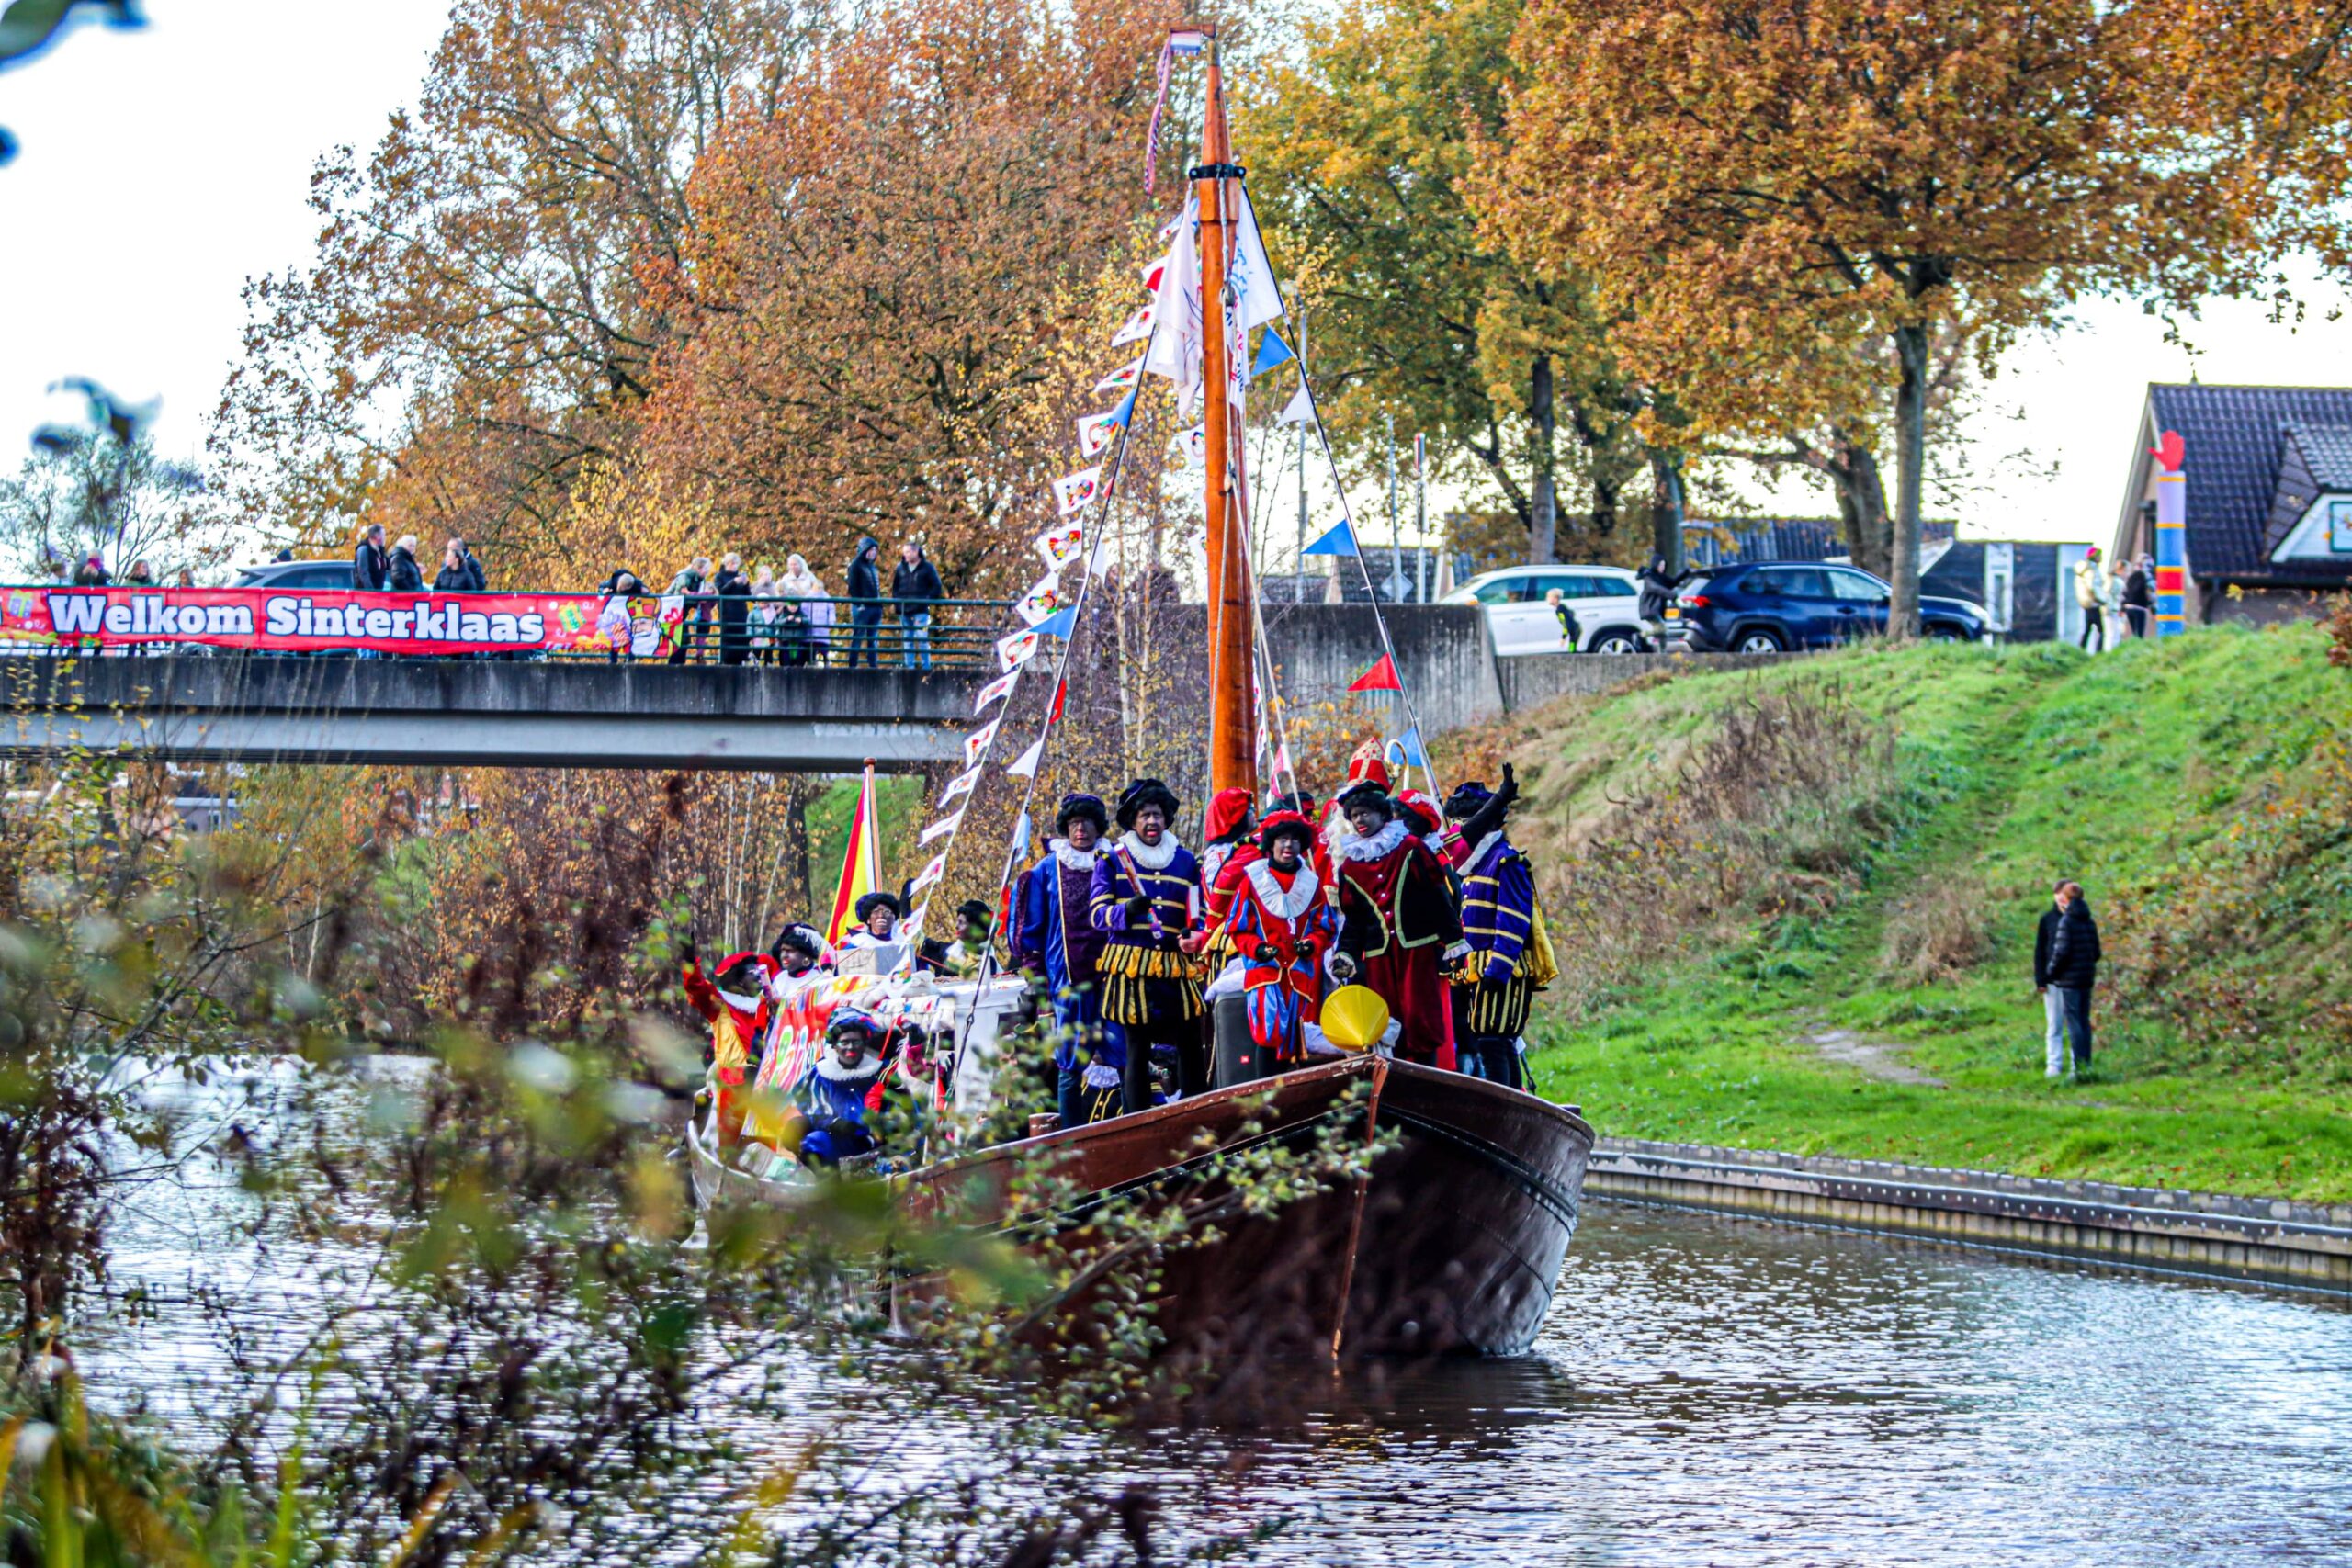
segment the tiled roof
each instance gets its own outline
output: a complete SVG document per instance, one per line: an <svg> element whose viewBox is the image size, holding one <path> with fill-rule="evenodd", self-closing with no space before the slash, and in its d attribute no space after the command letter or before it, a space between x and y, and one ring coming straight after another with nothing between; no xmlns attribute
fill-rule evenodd
<svg viewBox="0 0 2352 1568"><path fill-rule="evenodd" d="M2352 491L2352 424L2323 424L2299 420L2283 421L2286 431L2299 446L2314 479L2324 490Z"/></svg>
<svg viewBox="0 0 2352 1568"><path fill-rule="evenodd" d="M1711 567L1769 561L1820 560L1847 553L1838 521L1832 518L1692 519L1685 524L1687 558L1691 565ZM1923 539L1931 544L1952 538L1954 526L1949 519L1922 519Z"/></svg>
<svg viewBox="0 0 2352 1568"><path fill-rule="evenodd" d="M2275 566L2267 559L2265 531L2277 485L2282 429L2289 421L2326 427L2352 427L2352 389L2154 384L2148 392L2154 432L2177 431L2183 438L2183 468L2187 478L2186 525L2189 568L2197 577L2342 580L2342 571L2323 568L2316 571Z"/></svg>

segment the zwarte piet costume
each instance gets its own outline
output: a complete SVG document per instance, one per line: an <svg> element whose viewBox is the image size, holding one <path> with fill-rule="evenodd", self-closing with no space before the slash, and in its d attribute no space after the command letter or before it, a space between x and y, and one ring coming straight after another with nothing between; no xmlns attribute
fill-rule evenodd
<svg viewBox="0 0 2352 1568"><path fill-rule="evenodd" d="M1457 1052L1463 1072L1522 1088L1519 1043L1527 1024L1533 989L1526 961L1537 915L1531 865L1498 825L1464 849L1461 865L1463 937L1470 950L1453 971L1452 1004ZM1480 784L1468 783L1456 789L1446 804L1447 816L1459 821L1474 818L1493 797Z"/></svg>
<svg viewBox="0 0 2352 1568"><path fill-rule="evenodd" d="M683 966L683 985L691 1004L711 1025L710 1062L716 1087L721 1143L732 1143L740 1134L744 1113L743 1089L752 1053L761 1047L770 1015L770 984L779 965L764 953L740 953L724 959L717 973L729 983L724 988L708 977L691 956Z"/></svg>
<svg viewBox="0 0 2352 1568"><path fill-rule="evenodd" d="M1201 897L1199 862L1169 830L1153 845L1134 829L1136 814L1147 806L1158 806L1171 822L1178 806L1172 792L1155 778L1134 782L1121 795L1116 818L1123 836L1098 858L1090 901L1091 919L1107 939L1100 962L1104 1033L1121 1054L1125 1105L1130 1113L1151 1105L1150 1048L1162 1043L1176 1051L1181 1093L1200 1093L1207 1089L1207 1051L1197 1021L1203 1013L1201 991L1192 959L1181 947L1198 918Z"/></svg>
<svg viewBox="0 0 2352 1568"><path fill-rule="evenodd" d="M1453 1071L1457 1064L1443 965L1459 956L1461 931L1445 873L1425 844L1414 835L1380 786L1368 781L1343 791L1339 801L1342 809L1371 800L1388 817L1384 826L1367 835L1351 835L1333 844L1340 931L1337 948L1356 962L1362 982L1382 997L1402 1032L1395 1049L1401 1057Z"/></svg>
<svg viewBox="0 0 2352 1568"><path fill-rule="evenodd" d="M1230 945L1241 957L1246 1015L1253 1042L1278 1066L1295 1065L1303 1056L1302 1025L1316 1020L1322 990L1322 960L1336 933L1336 923L1317 874L1304 854L1294 872L1283 872L1269 856L1277 836L1292 836L1305 852L1316 840L1313 824L1295 812L1270 813L1261 829L1261 842L1268 852L1243 863L1226 926Z"/></svg>
<svg viewBox="0 0 2352 1568"><path fill-rule="evenodd" d="M1072 822L1082 818L1107 830L1109 813L1098 796L1074 793L1063 800L1047 853L1023 874L1019 889L1013 945L1015 966L1039 977L1050 998L1055 1022L1057 1108L1065 1126L1090 1121L1088 1101L1105 1097L1085 1095L1087 1063L1102 1050L1098 966L1106 934L1089 922L1089 901L1101 852L1071 849L1066 836Z"/></svg>

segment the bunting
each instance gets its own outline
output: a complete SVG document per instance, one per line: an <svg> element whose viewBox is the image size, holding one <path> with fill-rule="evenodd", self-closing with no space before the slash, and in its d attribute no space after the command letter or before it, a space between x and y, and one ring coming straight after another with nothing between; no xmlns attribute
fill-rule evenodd
<svg viewBox="0 0 2352 1568"><path fill-rule="evenodd" d="M935 805L943 808L952 801L970 792L977 783L980 770L974 765L949 782Z"/></svg>
<svg viewBox="0 0 2352 1568"><path fill-rule="evenodd" d="M1350 523L1343 519L1306 547L1302 553L1307 556L1357 557L1361 553Z"/></svg>
<svg viewBox="0 0 2352 1568"><path fill-rule="evenodd" d="M939 880L944 875L948 852L943 851L924 865L910 885L910 897L922 891Z"/></svg>
<svg viewBox="0 0 2352 1568"><path fill-rule="evenodd" d="M1044 745L1043 735L1003 770L1010 776L1034 778L1041 763Z"/></svg>
<svg viewBox="0 0 2352 1568"><path fill-rule="evenodd" d="M1126 425L1134 409L1136 393L1132 389L1118 407L1107 413L1083 417L1074 422L1081 456L1088 457L1096 457L1108 447L1115 433Z"/></svg>
<svg viewBox="0 0 2352 1568"><path fill-rule="evenodd" d="M944 835L953 832L960 823L968 807L939 819L925 829L919 837L919 843L928 844Z"/></svg>
<svg viewBox="0 0 2352 1568"><path fill-rule="evenodd" d="M1037 637L1050 635L1065 638L1070 637L1075 627L1075 604L1062 609L1033 626L1029 634Z"/></svg>
<svg viewBox="0 0 2352 1568"><path fill-rule="evenodd" d="M1402 691L1402 686L1392 658L1385 652L1376 661L1345 689L1351 693L1363 693L1380 691Z"/></svg>
<svg viewBox="0 0 2352 1568"><path fill-rule="evenodd" d="M1143 364L1143 359L1139 356L1128 364L1108 374L1098 382L1093 389L1097 395L1127 390L1137 386Z"/></svg>
<svg viewBox="0 0 2352 1568"><path fill-rule="evenodd" d="M1069 523L1046 529L1033 543L1048 571L1057 572L1079 557L1084 550L1085 533L1081 524Z"/></svg>
<svg viewBox="0 0 2352 1568"><path fill-rule="evenodd" d="M1147 341L1151 335L1156 310L1155 305L1147 305L1137 309L1122 325L1111 340L1111 346L1115 347L1130 343Z"/></svg>
<svg viewBox="0 0 2352 1568"><path fill-rule="evenodd" d="M1100 483L1102 465L1098 464L1052 481L1058 516L1066 517L1081 510L1092 502Z"/></svg>
<svg viewBox="0 0 2352 1568"><path fill-rule="evenodd" d="M1048 619L1064 605L1065 600L1059 586L1057 573L1049 573L1035 583L1015 605L1016 613L1026 625L1034 627Z"/></svg>
<svg viewBox="0 0 2352 1568"><path fill-rule="evenodd" d="M1270 326L1262 335L1260 350L1251 366L1251 376L1261 376L1280 365L1295 357L1293 352L1277 333Z"/></svg>
<svg viewBox="0 0 2352 1568"><path fill-rule="evenodd" d="M1317 423L1309 390L1302 379L1300 387L1277 417L1276 422L1278 425L1300 424L1313 426Z"/></svg>
<svg viewBox="0 0 2352 1568"><path fill-rule="evenodd" d="M1014 632L1001 639L995 645L1001 670L1008 673L1019 668L1035 654L1041 643L1040 631L1035 627Z"/></svg>
<svg viewBox="0 0 2352 1568"><path fill-rule="evenodd" d="M973 712L976 716L990 704L1009 696L1018 678L1017 671L1006 673L993 679L981 687L975 698Z"/></svg>
<svg viewBox="0 0 2352 1568"><path fill-rule="evenodd" d="M965 738L964 748L967 768L977 767L1001 723L1001 719L992 720L971 732Z"/></svg>
<svg viewBox="0 0 2352 1568"><path fill-rule="evenodd" d="M1187 468L1204 468L1206 439L1204 424L1199 424L1180 432L1170 438L1170 446L1178 453L1180 459Z"/></svg>

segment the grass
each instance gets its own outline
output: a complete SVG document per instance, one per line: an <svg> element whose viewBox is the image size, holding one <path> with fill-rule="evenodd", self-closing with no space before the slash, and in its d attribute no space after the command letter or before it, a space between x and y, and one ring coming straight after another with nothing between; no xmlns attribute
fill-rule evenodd
<svg viewBox="0 0 2352 1568"><path fill-rule="evenodd" d="M1824 915L1772 911L1668 952L1573 1016L1541 1011L1531 1043L1539 1088L1581 1105L1601 1133L2345 1201L2352 1193L2352 838L2339 751L2352 681L2328 666L2316 627L2258 632L2222 627L2093 660L2056 647L1860 649L1762 672L1698 676L1542 711L1496 743L1531 775L1526 839L1574 872L1575 848L1630 796L1679 769L1736 701L1821 681L1894 729L1900 791L1888 832L1857 850L1860 886ZM2034 925L2057 874L2086 883L2114 963L2098 997L2099 1061L2085 1082L2052 1084L2042 1078L2041 1007L2029 978ZM1973 931L1950 933L1932 983L1888 954L1917 947L1916 929L1889 943L1887 923L1955 918L1952 886L1984 890ZM1888 1045L1944 1088L1891 1082L1823 1057L1804 1036L1829 1028Z"/></svg>

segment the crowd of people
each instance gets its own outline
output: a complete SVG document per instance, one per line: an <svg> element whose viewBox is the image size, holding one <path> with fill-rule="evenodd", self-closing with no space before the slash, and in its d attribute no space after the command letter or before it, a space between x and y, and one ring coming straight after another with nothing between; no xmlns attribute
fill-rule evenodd
<svg viewBox="0 0 2352 1568"><path fill-rule="evenodd" d="M2099 548L2094 545L2074 567L2074 591L2083 623L2078 645L2086 650L2103 651L2112 645L2114 635L2109 630L2110 611L2121 617L2120 632L2134 639L2151 637L2155 571L2153 557L2143 553L2119 571L2109 571Z"/></svg>
<svg viewBox="0 0 2352 1568"><path fill-rule="evenodd" d="M1366 749L1327 808L1305 792L1275 798L1261 816L1250 791L1228 788L1210 802L1197 852L1178 836L1179 798L1159 779L1136 779L1112 803L1084 791L1062 798L1045 852L1013 880L1001 912L977 899L959 907L954 940L920 943L919 964L949 976L1009 970L1029 980L1035 1020L1051 1043L1051 1119L1063 1127L1095 1122L1343 1053L1320 1029L1322 1004L1340 986L1367 987L1389 1014L1384 1047L1401 1059L1522 1087L1523 1034L1534 992L1555 976L1528 861L1506 832L1517 785L1507 765L1498 789L1465 782L1441 804L1425 792L1396 786L1380 755ZM846 1006L833 1012L824 1050L792 1091L807 1124L801 1157L822 1165L875 1149L874 1116L898 1089L929 1083L933 1059ZM689 960L686 989L714 1027L713 1059L721 1086L741 1083L781 987L833 966L840 956L811 926L792 923L765 953L737 953L709 980ZM896 946L904 912L899 897L876 891L859 900L844 948ZM1219 1064L1215 1013L1223 1008L1227 1047Z"/></svg>
<svg viewBox="0 0 2352 1568"><path fill-rule="evenodd" d="M894 610L898 618L897 663L925 671L933 667L932 627L937 608L947 597L940 574L917 540L902 544L885 592L876 539L864 536L846 564L843 593L836 598L800 554L789 554L781 576L764 562L749 570L740 552L694 558L658 591L628 568L614 571L597 592L615 603L653 595L684 599L687 610L665 657L673 665L716 659L720 664L881 666L884 618Z"/></svg>

